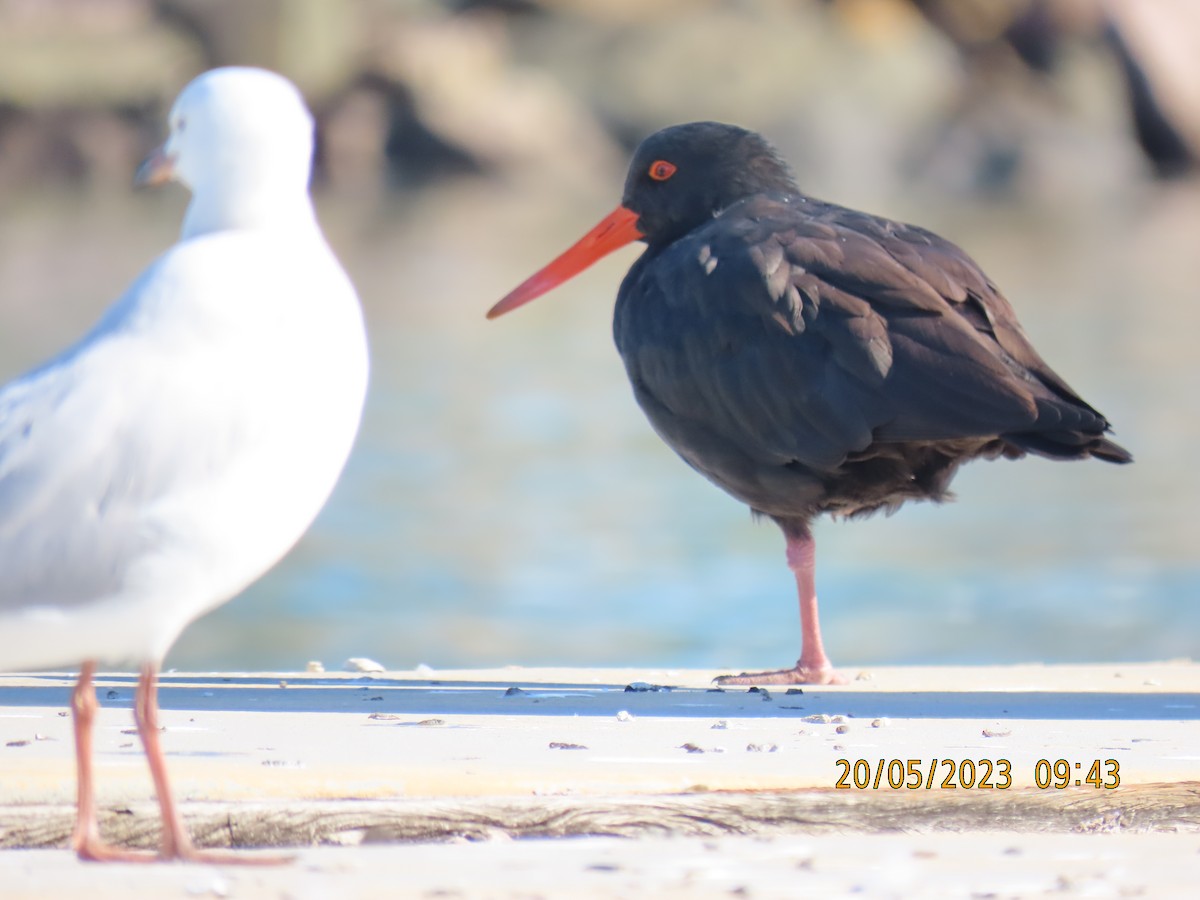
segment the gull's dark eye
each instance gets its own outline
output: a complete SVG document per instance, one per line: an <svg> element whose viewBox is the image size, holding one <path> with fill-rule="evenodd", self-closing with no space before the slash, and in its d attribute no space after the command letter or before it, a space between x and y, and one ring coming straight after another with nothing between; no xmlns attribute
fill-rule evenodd
<svg viewBox="0 0 1200 900"><path fill-rule="evenodd" d="M676 172L677 168L673 163L665 160L657 160L651 164L648 170L648 174L653 180L660 181L666 181Z"/></svg>
<svg viewBox="0 0 1200 900"><path fill-rule="evenodd" d="M181 117L177 120L176 124L175 129L178 133L183 133L186 129L186 119Z"/></svg>

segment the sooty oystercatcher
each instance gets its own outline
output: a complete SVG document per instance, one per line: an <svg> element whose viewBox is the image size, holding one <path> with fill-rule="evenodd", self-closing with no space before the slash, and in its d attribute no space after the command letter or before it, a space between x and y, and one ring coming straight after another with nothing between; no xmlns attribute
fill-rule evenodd
<svg viewBox="0 0 1200 900"><path fill-rule="evenodd" d="M839 683L821 642L815 586L812 519L821 513L852 517L896 508L908 500L944 500L957 467L973 458L1019 458L1029 453L1064 461L1091 457L1120 464L1131 461L1130 453L1107 438L1108 420L1079 397L1036 353L1003 295L966 252L927 230L827 203L801 193L784 161L761 135L729 124L699 122L666 128L645 139L633 156L620 206L573 246L502 299L487 314L494 318L540 296L608 253L637 239L648 245L620 285L613 332L637 400L658 434L694 469L782 529L798 589L802 631L801 655L794 668L724 677L722 683Z"/></svg>

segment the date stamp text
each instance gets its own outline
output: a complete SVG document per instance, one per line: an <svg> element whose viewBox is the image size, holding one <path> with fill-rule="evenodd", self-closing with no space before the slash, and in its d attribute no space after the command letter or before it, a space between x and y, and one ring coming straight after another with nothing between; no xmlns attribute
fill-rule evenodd
<svg viewBox="0 0 1200 900"><path fill-rule="evenodd" d="M839 773L834 788L847 790L1006 790L1014 786L1013 765L1009 759L970 758L954 759L841 759L834 761ZM1117 759L1094 760L1079 762L1063 759L1038 759L1033 768L1033 784L1039 789L1061 790L1073 787L1111 790L1120 786L1120 765Z"/></svg>

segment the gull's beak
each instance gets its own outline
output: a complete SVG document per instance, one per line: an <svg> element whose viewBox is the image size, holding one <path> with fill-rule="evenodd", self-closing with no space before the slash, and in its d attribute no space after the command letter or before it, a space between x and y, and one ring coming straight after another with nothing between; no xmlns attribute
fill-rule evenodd
<svg viewBox="0 0 1200 900"><path fill-rule="evenodd" d="M148 156L139 167L134 177L134 183L136 187L157 186L165 184L173 179L175 175L175 159L166 153L164 148L160 147Z"/></svg>

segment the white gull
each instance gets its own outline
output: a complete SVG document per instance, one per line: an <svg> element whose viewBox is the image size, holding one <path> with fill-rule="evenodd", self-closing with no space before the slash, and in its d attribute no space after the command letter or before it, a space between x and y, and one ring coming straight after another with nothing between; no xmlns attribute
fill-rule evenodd
<svg viewBox="0 0 1200 900"><path fill-rule="evenodd" d="M259 69L223 68L204 73L185 88L169 114L169 139L138 173L142 181L178 180L193 193L179 241L147 269L80 342L39 368L0 389L0 670L82 665L73 700L79 781L79 812L72 844L82 858L144 859L100 841L93 798L90 743L96 702L92 679L97 664L137 664L141 670L134 710L164 816L160 858L198 858L168 788L156 720L157 676L162 659L187 623L233 597L278 561L303 534L327 499L346 461L358 428L367 381L367 347L357 293L320 232L308 192L314 124L297 89L281 76Z"/></svg>

